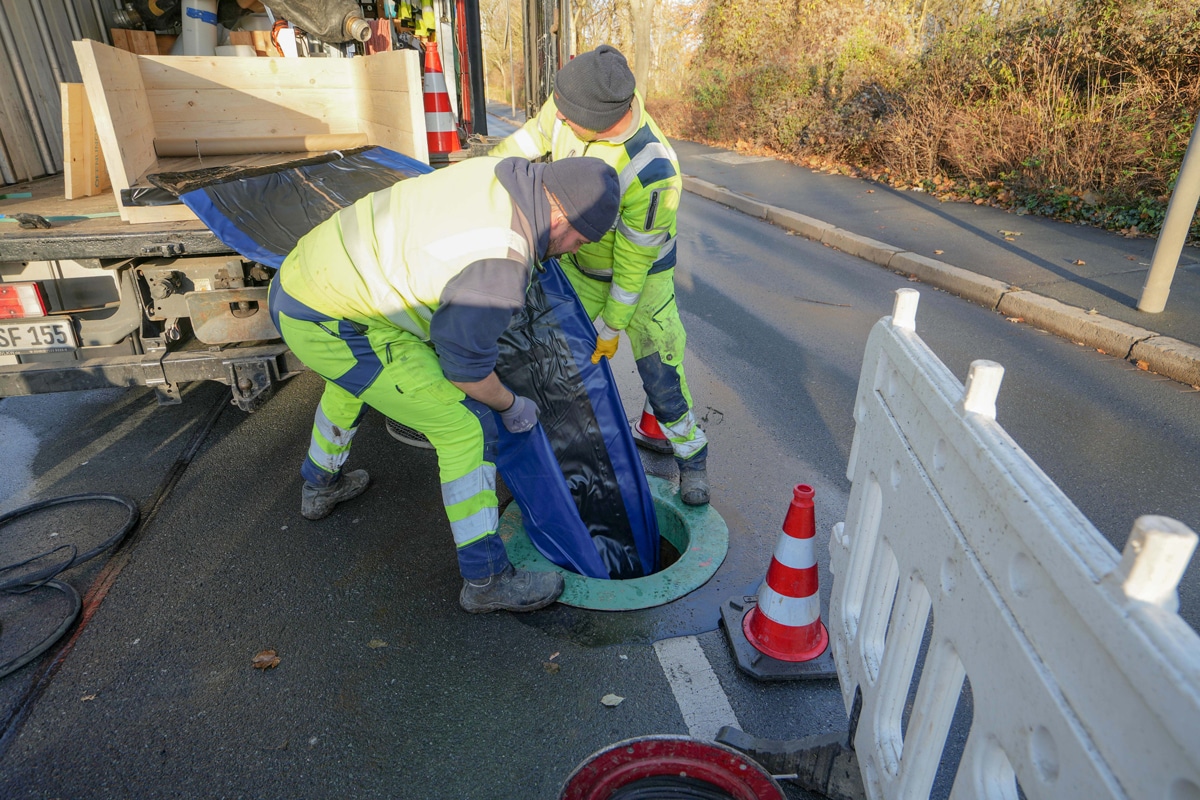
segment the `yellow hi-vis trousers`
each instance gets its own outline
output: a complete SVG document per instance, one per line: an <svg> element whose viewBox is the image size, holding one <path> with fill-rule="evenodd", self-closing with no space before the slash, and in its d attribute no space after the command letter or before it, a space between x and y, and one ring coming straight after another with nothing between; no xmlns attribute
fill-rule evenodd
<svg viewBox="0 0 1200 800"><path fill-rule="evenodd" d="M432 346L406 331L385 324L368 328L343 320L330 319L290 298L274 281L270 289L271 313L286 343L301 361L327 381L316 415L309 450L300 473L312 485L328 485L338 480L366 405L424 434L437 452L442 498L457 550L460 570L465 578L480 580L502 571L509 563L499 535L494 454L497 439L495 418L491 410L469 398L445 378Z"/></svg>

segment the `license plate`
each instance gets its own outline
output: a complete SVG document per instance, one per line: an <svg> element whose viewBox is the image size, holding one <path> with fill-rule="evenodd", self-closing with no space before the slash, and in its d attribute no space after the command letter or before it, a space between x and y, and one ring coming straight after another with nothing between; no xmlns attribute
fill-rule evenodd
<svg viewBox="0 0 1200 800"><path fill-rule="evenodd" d="M69 317L45 317L47 318L12 320L0 320L0 354L15 354L49 352L71 350L77 346L77 339Z"/></svg>

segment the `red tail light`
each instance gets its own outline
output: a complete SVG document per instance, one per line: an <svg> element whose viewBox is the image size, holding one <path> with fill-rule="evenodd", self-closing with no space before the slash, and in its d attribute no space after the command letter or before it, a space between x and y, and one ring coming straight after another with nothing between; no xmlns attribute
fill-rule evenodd
<svg viewBox="0 0 1200 800"><path fill-rule="evenodd" d="M0 283L0 319L39 317L46 317L46 307L40 289L35 282L22 282L20 283Z"/></svg>

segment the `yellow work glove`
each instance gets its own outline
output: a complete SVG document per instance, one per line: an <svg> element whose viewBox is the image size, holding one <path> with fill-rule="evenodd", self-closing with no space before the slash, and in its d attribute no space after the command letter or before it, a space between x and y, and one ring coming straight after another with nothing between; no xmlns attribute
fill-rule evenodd
<svg viewBox="0 0 1200 800"><path fill-rule="evenodd" d="M619 331L611 329L601 318L596 325L597 341L595 349L591 357L591 363L597 364L602 356L611 359L615 356L618 347L619 337Z"/></svg>

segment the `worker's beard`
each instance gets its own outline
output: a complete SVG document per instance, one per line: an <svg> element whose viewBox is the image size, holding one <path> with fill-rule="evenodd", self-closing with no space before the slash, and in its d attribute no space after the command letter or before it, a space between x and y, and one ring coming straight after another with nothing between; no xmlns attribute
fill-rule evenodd
<svg viewBox="0 0 1200 800"><path fill-rule="evenodd" d="M572 235L571 229L567 228L564 232L556 236L552 234L547 245L546 258L556 257L570 251L567 241Z"/></svg>

